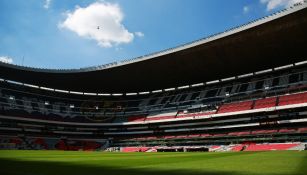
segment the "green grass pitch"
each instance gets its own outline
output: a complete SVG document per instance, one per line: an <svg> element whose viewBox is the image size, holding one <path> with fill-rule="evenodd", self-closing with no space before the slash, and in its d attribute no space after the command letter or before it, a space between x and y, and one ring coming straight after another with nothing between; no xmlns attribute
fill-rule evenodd
<svg viewBox="0 0 307 175"><path fill-rule="evenodd" d="M307 175L307 151L283 151L261 152L239 152L217 153L115 153L93 152L47 151L22 151L6 150L0 152L0 175Z"/></svg>

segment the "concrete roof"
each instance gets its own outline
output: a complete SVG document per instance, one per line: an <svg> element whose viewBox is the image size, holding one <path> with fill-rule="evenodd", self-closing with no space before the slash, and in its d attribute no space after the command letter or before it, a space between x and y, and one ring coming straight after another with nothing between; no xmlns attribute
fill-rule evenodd
<svg viewBox="0 0 307 175"><path fill-rule="evenodd" d="M197 41L156 53L144 56L134 59L111 63L111 64L86 68L66 70L44 69L26 67L4 63L0 63L0 78L41 86L58 89L85 92L108 93L120 93L149 91L169 88L210 81L268 69L293 63L307 60L307 4L303 3L277 13L229 30Z"/></svg>

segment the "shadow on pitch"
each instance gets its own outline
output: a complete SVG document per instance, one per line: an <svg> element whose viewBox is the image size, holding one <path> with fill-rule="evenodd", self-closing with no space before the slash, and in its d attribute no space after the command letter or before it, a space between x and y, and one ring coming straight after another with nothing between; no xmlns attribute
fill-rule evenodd
<svg viewBox="0 0 307 175"><path fill-rule="evenodd" d="M235 175L237 174L228 173L206 172L201 171L201 172L182 170L178 171L174 170L164 170L144 169L122 168L114 167L98 166L100 167L95 166L74 164L70 164L61 162L62 163L56 162L47 162L27 161L23 161L7 159L0 159L0 163L1 167L0 170L0 174L7 175Z"/></svg>

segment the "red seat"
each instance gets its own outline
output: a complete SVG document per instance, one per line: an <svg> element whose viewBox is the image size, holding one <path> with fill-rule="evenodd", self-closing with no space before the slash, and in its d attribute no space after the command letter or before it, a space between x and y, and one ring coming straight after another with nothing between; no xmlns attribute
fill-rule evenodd
<svg viewBox="0 0 307 175"><path fill-rule="evenodd" d="M245 135L249 135L250 133L250 131L244 131L242 132L231 132L227 135L234 136L238 136Z"/></svg>
<svg viewBox="0 0 307 175"><path fill-rule="evenodd" d="M222 113L233 112L239 111L250 110L252 106L253 102L254 101L245 101L243 102L238 102L234 103L224 104L219 108L218 113Z"/></svg>
<svg viewBox="0 0 307 175"><path fill-rule="evenodd" d="M245 145L237 145L235 146L230 150L235 151L241 151L244 146Z"/></svg>
<svg viewBox="0 0 307 175"><path fill-rule="evenodd" d="M286 133L295 132L297 130L293 129L281 129L277 132L282 133Z"/></svg>
<svg viewBox="0 0 307 175"><path fill-rule="evenodd" d="M291 144L284 143L286 144L258 144L250 145L244 150L249 151L261 151L278 150L287 150L294 147L299 145L300 144L295 144L289 143Z"/></svg>
<svg viewBox="0 0 307 175"><path fill-rule="evenodd" d="M266 98L258 100L255 101L254 109L266 108L270 107L274 107L276 106L276 102L277 98L276 97L272 97L270 98Z"/></svg>
<svg viewBox="0 0 307 175"><path fill-rule="evenodd" d="M144 121L145 121L146 117L144 116L130 116L132 117L128 117L128 121L131 122Z"/></svg>
<svg viewBox="0 0 307 175"><path fill-rule="evenodd" d="M222 133L220 134L214 134L211 136L219 137L226 136L228 134L224 134Z"/></svg>
<svg viewBox="0 0 307 175"><path fill-rule="evenodd" d="M180 136L176 136L176 138L188 138L188 136L186 135L178 135Z"/></svg>
<svg viewBox="0 0 307 175"><path fill-rule="evenodd" d="M176 137L174 136L166 136L163 138L168 139L172 139Z"/></svg>
<svg viewBox="0 0 307 175"><path fill-rule="evenodd" d="M175 118L175 116L161 116L157 117L154 117L146 118L146 121L160 120L163 120Z"/></svg>
<svg viewBox="0 0 307 175"><path fill-rule="evenodd" d="M265 134L276 133L279 131L275 130L255 130L257 131L252 131L252 134Z"/></svg>
<svg viewBox="0 0 307 175"><path fill-rule="evenodd" d="M302 133L307 132L307 128L300 128L299 127L298 132Z"/></svg>
<svg viewBox="0 0 307 175"><path fill-rule="evenodd" d="M148 147L124 147L123 149L122 147L122 152L145 152L151 148Z"/></svg>
<svg viewBox="0 0 307 175"><path fill-rule="evenodd" d="M192 134L187 136L190 138L196 138L200 137L200 134Z"/></svg>
<svg viewBox="0 0 307 175"><path fill-rule="evenodd" d="M294 94L282 96L279 97L279 104L278 104L279 106L286 105L296 104L303 103L307 103L307 94L306 92L304 93Z"/></svg>

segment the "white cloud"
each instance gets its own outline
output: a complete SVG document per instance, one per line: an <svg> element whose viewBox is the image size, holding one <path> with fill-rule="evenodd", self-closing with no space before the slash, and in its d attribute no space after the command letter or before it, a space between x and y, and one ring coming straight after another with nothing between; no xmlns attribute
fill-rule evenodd
<svg viewBox="0 0 307 175"><path fill-rule="evenodd" d="M243 9L243 13L245 13L245 14L249 12L250 10L251 9L247 6L244 6Z"/></svg>
<svg viewBox="0 0 307 175"><path fill-rule="evenodd" d="M144 37L144 33L140 32L135 32L135 35L139 37Z"/></svg>
<svg viewBox="0 0 307 175"><path fill-rule="evenodd" d="M9 63L13 63L13 59L7 56L0 56L0 62Z"/></svg>
<svg viewBox="0 0 307 175"><path fill-rule="evenodd" d="M52 0L45 0L44 6L42 6L46 9L50 9L49 8Z"/></svg>
<svg viewBox="0 0 307 175"><path fill-rule="evenodd" d="M296 3L303 2L303 0L260 0L260 1L262 4L266 4L267 10L270 11L276 8L281 7L289 7Z"/></svg>
<svg viewBox="0 0 307 175"><path fill-rule="evenodd" d="M120 44L133 42L134 34L129 32L122 23L123 18L124 16L118 4L114 4L105 2L96 2L84 8L78 7L72 12L68 12L65 21L61 22L59 25L60 28L65 28L76 33L78 35L85 38L96 40L99 46L104 47L110 47Z"/></svg>

